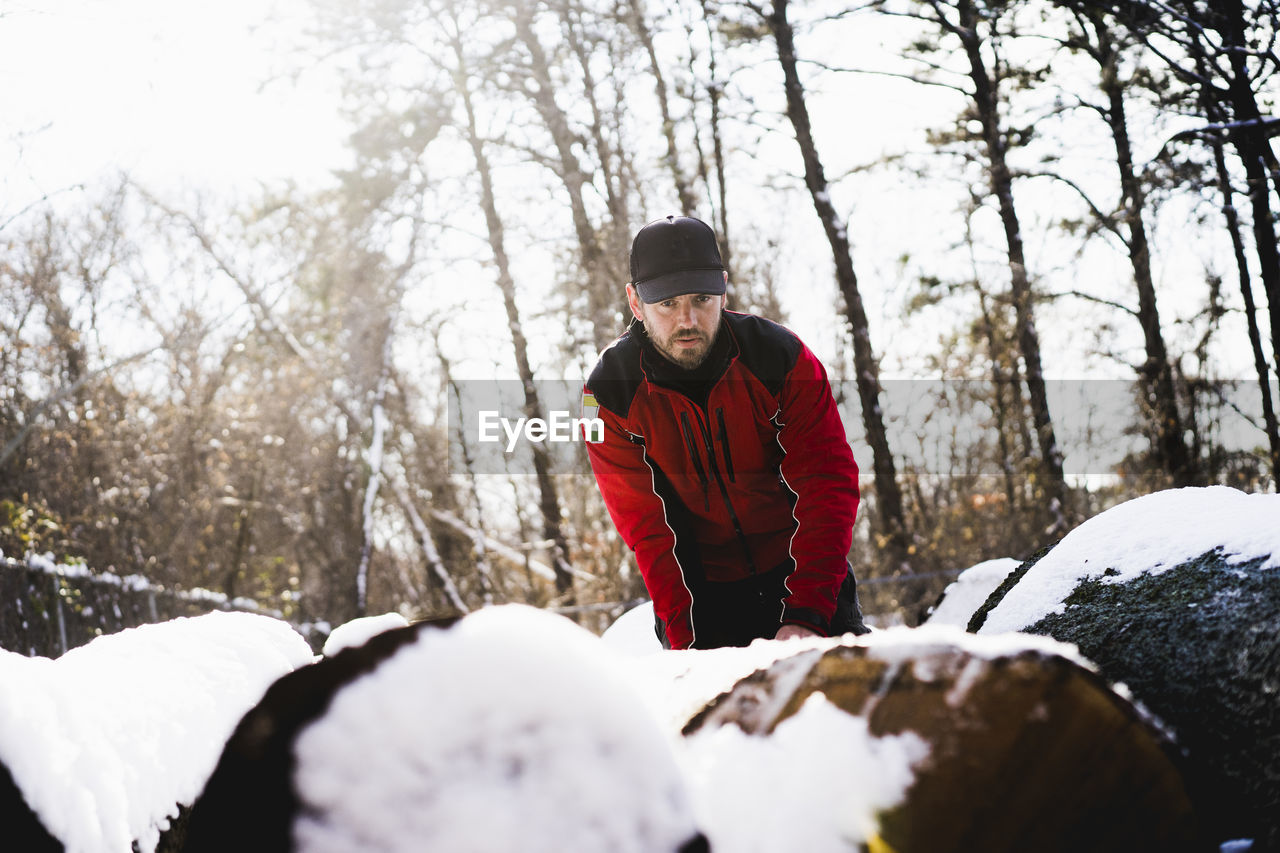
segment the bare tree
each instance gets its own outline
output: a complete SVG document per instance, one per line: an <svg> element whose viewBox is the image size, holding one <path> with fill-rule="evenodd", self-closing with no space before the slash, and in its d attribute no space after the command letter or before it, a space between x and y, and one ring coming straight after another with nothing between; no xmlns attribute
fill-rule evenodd
<svg viewBox="0 0 1280 853"><path fill-rule="evenodd" d="M1073 518L1064 473L1063 460L1049 407L1036 319L1035 298L1027 263L1023 234L1013 191L1014 173L1008 162L1012 136L1004 121L1005 102L1002 87L1014 73L1001 59L998 24L1003 13L1018 3L976 3L972 0L914 0L901 12L882 0L873 5L885 12L926 21L937 28L939 35L958 42L968 88L954 86L970 100L966 118L978 125L975 142L981 146L988 192L996 202L1003 230L1010 280L1010 298L1016 317L1017 335L1032 418L1040 454L1040 481L1054 522L1048 535L1062 535ZM940 43L924 46L928 52L943 52L949 49Z"/></svg>
<svg viewBox="0 0 1280 853"><path fill-rule="evenodd" d="M1220 137L1228 141L1238 158L1246 180L1254 247L1271 327L1273 368L1280 377L1280 257L1271 202L1272 188L1280 195L1280 164L1270 143L1276 118L1264 115L1260 92L1280 68L1274 46L1280 27L1280 11L1274 3L1245 4L1239 0L1206 3L1201 0L1126 0L1113 8L1121 23L1195 93L1193 101L1208 125L1178 134L1184 138ZM1272 437L1273 466L1279 441ZM1260 375L1260 382L1269 385L1270 377ZM1252 293L1247 293L1246 303L1253 304Z"/></svg>
<svg viewBox="0 0 1280 853"><path fill-rule="evenodd" d="M909 571L910 539L893 457L889 444L880 401L879 365L871 344L869 326L852 258L847 229L831 200L831 191L813 134L803 85L799 75L799 65L793 28L788 18L788 0L775 0L769 9L751 4L745 4L763 20L773 38L783 74L787 114L795 134L803 163L805 184L832 251L836 283L843 299L846 318L853 335L856 381L867 439L872 448L878 513L887 564L895 571Z"/></svg>
<svg viewBox="0 0 1280 853"><path fill-rule="evenodd" d="M1144 399L1144 410L1151 425L1153 447L1157 459L1175 486L1201 485L1202 477L1185 441L1185 428L1178 404L1177 393L1158 308L1146 222L1147 194L1134 159L1126 107L1126 89L1135 84L1123 76L1121 48L1106 15L1096 5L1059 0L1073 15L1075 26L1065 40L1067 47L1085 54L1097 65L1103 104L1087 104L1106 122L1115 150L1121 193L1118 215L1104 214L1089 200L1090 207L1099 213L1100 224L1121 241L1129 256L1139 303L1135 315L1143 331L1146 359L1138 369Z"/></svg>
<svg viewBox="0 0 1280 853"><path fill-rule="evenodd" d="M655 92L661 116L663 136L666 142L666 164L672 176L682 214L691 214L697 210L691 181L681 164L675 122L671 107L671 95L663 70L663 64L656 51L650 24L646 16L646 7L642 0L636 0L629 5L630 14L627 18L643 45L649 61L649 69L654 79Z"/></svg>
<svg viewBox="0 0 1280 853"><path fill-rule="evenodd" d="M619 307L621 290L616 267L604 255L602 241L587 209L586 191L592 182L586 166L575 152L580 137L572 128L569 116L559 103L550 60L536 28L536 4L530 0L517 0L508 7L518 40L527 58L527 85L519 88L528 93L549 135L555 152L554 171L566 194L577 240L580 264L585 277L589 319L592 325L594 346L597 352L608 345L617 334L615 316ZM574 36L578 35L570 22L564 22ZM589 104L595 94L592 90L587 96Z"/></svg>
<svg viewBox="0 0 1280 853"><path fill-rule="evenodd" d="M449 36L454 56L454 78L464 113L464 131L472 151L480 183L480 201L484 214L489 242L497 272L497 282L503 297L518 373L524 391L526 415L531 418L540 417L542 411L516 298L516 288L506 247L503 222L498 210L490 163L480 131L472 93L473 82L463 39L463 27L455 16ZM544 537L551 543L553 568L556 574L556 587L564 605L574 601L572 572L567 541L562 529L560 504L548 454L542 444L532 444L532 451L540 498Z"/></svg>

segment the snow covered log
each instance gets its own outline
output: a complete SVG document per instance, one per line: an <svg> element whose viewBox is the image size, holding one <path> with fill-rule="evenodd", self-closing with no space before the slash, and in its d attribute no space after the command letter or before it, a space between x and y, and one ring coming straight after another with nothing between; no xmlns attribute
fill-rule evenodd
<svg viewBox="0 0 1280 853"><path fill-rule="evenodd" d="M1158 731L1131 705L1115 693L1065 646L1035 637L979 638L950 627L887 630L833 646L806 649L741 680L684 726L689 738L732 722L750 734L766 735L801 711L818 692L841 710L865 719L872 737L883 738L913 733L929 747L901 801L879 815L879 834L869 846L901 853L963 851L1061 851L1202 850L1188 796ZM848 765L842 774L852 786L868 768Z"/></svg>
<svg viewBox="0 0 1280 853"><path fill-rule="evenodd" d="M1087 521L1041 557L1020 567L975 614L969 628L985 634L1019 630L1075 644L1109 682L1125 684L1134 697L1170 729L1184 754L1180 759L1189 792L1214 841L1253 837L1257 849L1280 850L1280 495L1249 495L1224 487L1164 491L1122 504Z"/></svg>
<svg viewBox="0 0 1280 853"><path fill-rule="evenodd" d="M221 612L130 629L104 636L54 659L27 657L0 650L0 849L30 851L66 851L70 853L152 853L183 806L197 796L237 720L278 676L311 659L309 644L284 622L253 614Z"/></svg>
<svg viewBox="0 0 1280 853"><path fill-rule="evenodd" d="M623 853L695 853L706 850L670 743L599 639L562 617L518 605L487 608L457 620L390 629L281 678L239 724L191 815L185 852L233 850L408 853L425 850L520 851L608 850Z"/></svg>
<svg viewBox="0 0 1280 853"><path fill-rule="evenodd" d="M1010 558L998 558L979 563L962 571L956 579L946 587L920 624L966 626L975 613L1007 577L1021 565L1021 561Z"/></svg>
<svg viewBox="0 0 1280 853"><path fill-rule="evenodd" d="M25 853L62 853L64 846L52 836L26 802L7 767L0 761L0 839L5 849L21 850Z"/></svg>

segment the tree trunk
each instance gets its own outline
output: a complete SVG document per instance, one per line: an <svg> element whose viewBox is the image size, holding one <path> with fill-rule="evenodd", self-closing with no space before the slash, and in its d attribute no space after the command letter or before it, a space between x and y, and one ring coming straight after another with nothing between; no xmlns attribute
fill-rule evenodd
<svg viewBox="0 0 1280 853"><path fill-rule="evenodd" d="M588 314L593 328L593 341L596 351L604 349L616 336L615 313L620 300L621 285L608 274L598 236L587 212L583 190L590 181L573 149L576 139L565 113L555 99L556 88L546 53L534 29L532 3L522 2L518 5L514 19L518 38L528 51L530 62L529 70L535 85L531 98L553 141L558 162L557 174L565 187L578 244L580 260L587 285Z"/></svg>
<svg viewBox="0 0 1280 853"><path fill-rule="evenodd" d="M1143 330L1146 360L1139 372L1142 382L1148 415L1153 421L1156 454L1175 487L1202 485L1202 478L1186 445L1184 428L1177 404L1176 390L1161 327L1150 263L1149 245L1144 221L1145 193L1134 168L1126 115L1123 87L1118 77L1118 55L1111 43L1108 30L1100 15L1092 14L1092 19L1097 36L1098 60L1101 70L1101 88L1108 100L1107 117L1116 151L1123 198L1123 216L1128 232L1127 244L1138 295L1138 318Z"/></svg>
<svg viewBox="0 0 1280 853"><path fill-rule="evenodd" d="M407 488L396 482L396 495L417 538L428 567L440 582L444 594L456 611L455 615L470 613L452 577L445 566L430 530L414 505L412 497Z"/></svg>
<svg viewBox="0 0 1280 853"><path fill-rule="evenodd" d="M657 56L651 32L645 17L645 7L642 0L633 0L630 20L633 28L646 51L655 83L655 91L661 116L663 134L667 145L666 160L672 176L681 210L677 213L692 215L696 213L696 204L690 180L681 167L678 154L678 144L675 133L675 124L670 111L670 98L661 63Z"/></svg>
<svg viewBox="0 0 1280 853"><path fill-rule="evenodd" d="M454 75L466 115L468 140L474 157L481 186L481 203L485 217L489 242L497 269L497 282L502 293L519 376L523 387L526 416L530 418L544 417L528 355L528 349L516 300L516 290L505 245L503 222L498 212L490 165L479 130L471 95L469 74L460 37L455 32L453 46L458 64ZM572 572L567 541L562 530L560 505L554 481L551 475L549 455L541 443L530 442L540 499L539 506L543 521L543 537L551 543L551 554L557 592L563 605L574 604Z"/></svg>
<svg viewBox="0 0 1280 853"><path fill-rule="evenodd" d="M489 605L494 604L494 594L495 582L485 543L486 535L482 519L479 524L478 536L472 536L474 552L474 560L478 575L484 604ZM468 443L461 424L456 424L458 445L461 455L470 497L478 518L483 519L483 507L478 487L474 463ZM453 393L459 411L463 410L463 395L453 375L451 363L439 345L439 338L437 333L434 342L447 393Z"/></svg>
<svg viewBox="0 0 1280 853"><path fill-rule="evenodd" d="M982 330L987 343L993 384L992 403L997 435L997 448L1007 504L1006 511L1012 534L1011 541L1016 541L1020 536L1019 492L1013 464L1013 451L1008 430L1009 408L1006 399L1006 390L1013 381L1002 365L1002 349L991 314L987 295L979 288L979 297L982 320Z"/></svg>
<svg viewBox="0 0 1280 853"><path fill-rule="evenodd" d="M788 116L795 131L805 168L805 182L833 252L836 281L845 302L846 316L852 330L856 381L867 439L872 448L875 488L887 562L895 570L909 571L910 542L894 462L887 437L880 401L879 367L871 346L869 328L854 268L846 228L830 200L830 191L812 133L803 87L798 75L798 62L793 29L787 18L787 0L776 0L767 21L775 40L784 76Z"/></svg>
<svg viewBox="0 0 1280 853"><path fill-rule="evenodd" d="M979 17L970 0L959 0L955 7L959 13L959 27L954 27L943 21L961 40L969 65L969 76L974 85L973 100L982 128L982 135L988 158L988 175L990 190L997 200L1006 239L1011 279L1011 293L1016 315L1018 341L1023 361L1032 417L1040 450L1044 492L1056 533L1063 533L1069 523L1070 512L1062 459L1050 413L1041 359L1039 338L1035 323L1033 300L1018 217L1014 205L1011 174L1006 161L1006 144L1000 124L998 90L981 54L981 42L978 32Z"/></svg>
<svg viewBox="0 0 1280 853"><path fill-rule="evenodd" d="M603 182L609 221L595 233L604 239L598 273L600 292L594 297L599 309L593 308L593 339L598 351L612 342L626 323L613 323L615 312L625 318L626 312L623 283L629 279L628 256L630 241L630 182L627 175L621 132L616 133L617 147L612 143L605 129L605 114L600 106L591 59L590 46L585 40L581 23L575 16L576 7L567 2L562 12L567 38L582 71L584 92L592 117L591 131Z"/></svg>
<svg viewBox="0 0 1280 853"><path fill-rule="evenodd" d="M708 32L708 66L710 81L708 86L710 131L712 135L712 147L718 194L718 229L722 259L732 281L733 273L727 203L727 189L723 138L720 120L720 103L723 93L723 82L718 78L714 28L711 24L712 19L707 0L702 0L701 5Z"/></svg>
<svg viewBox="0 0 1280 853"><path fill-rule="evenodd" d="M1244 11L1240 0L1224 0L1218 8L1224 22L1222 33L1232 70L1228 83L1228 93L1236 122L1255 123L1252 127L1241 127L1232 132L1232 141L1245 167L1253 216L1253 229L1272 333L1272 354L1277 375L1280 376L1280 257L1270 204L1270 185L1268 179L1268 163L1275 160L1269 141L1261 127L1261 115L1245 58L1255 50L1244 33Z"/></svg>
<svg viewBox="0 0 1280 853"><path fill-rule="evenodd" d="M1272 476L1274 482L1280 483L1280 426L1277 422L1271 390L1270 376L1261 336L1238 214L1234 204L1234 195L1226 163L1223 143L1215 141L1212 146L1214 154L1218 183L1223 196L1223 210L1232 242L1240 287L1244 303L1249 337L1259 384L1265 428L1269 444Z"/></svg>

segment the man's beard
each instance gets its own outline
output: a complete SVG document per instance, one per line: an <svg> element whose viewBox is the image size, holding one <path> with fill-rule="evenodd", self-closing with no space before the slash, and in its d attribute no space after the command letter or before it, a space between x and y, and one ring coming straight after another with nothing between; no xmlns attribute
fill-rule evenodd
<svg viewBox="0 0 1280 853"><path fill-rule="evenodd" d="M655 346L663 356L683 369L692 370L701 365L709 355L714 337L714 333L710 336L698 329L689 329L678 331L665 340L658 340L651 337ZM698 340L698 345L691 347L678 346L676 342L685 339Z"/></svg>

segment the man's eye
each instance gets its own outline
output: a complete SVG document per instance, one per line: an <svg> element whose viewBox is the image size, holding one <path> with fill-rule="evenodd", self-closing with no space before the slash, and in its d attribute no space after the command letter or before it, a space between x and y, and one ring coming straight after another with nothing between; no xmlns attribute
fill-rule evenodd
<svg viewBox="0 0 1280 853"><path fill-rule="evenodd" d="M667 300L660 303L661 306L665 308L671 308L675 306L675 300Z"/></svg>

